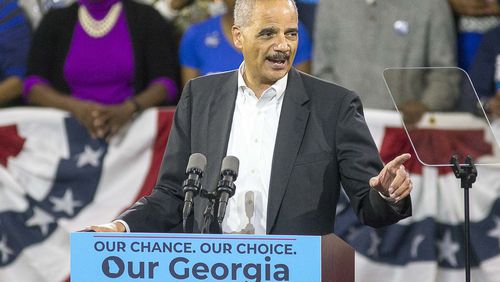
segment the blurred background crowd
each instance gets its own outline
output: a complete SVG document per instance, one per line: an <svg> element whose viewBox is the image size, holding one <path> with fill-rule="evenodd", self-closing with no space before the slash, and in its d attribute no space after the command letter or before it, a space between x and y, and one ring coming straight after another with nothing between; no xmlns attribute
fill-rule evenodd
<svg viewBox="0 0 500 282"><path fill-rule="evenodd" d="M155 108L161 106L175 106L186 81L201 75L237 69L243 60L242 53L234 46L231 33L235 0L0 0L0 281L64 281L69 274L69 252L68 233L87 224L110 220L153 188L173 118L174 108ZM430 157L449 156L457 150L473 154L474 158L500 156L500 151L484 133L484 124L470 114L500 117L500 0L296 0L299 13L299 44L294 64L297 69L354 90L361 98L370 129L384 161L411 150L394 107L402 112L406 127L423 120L419 137L440 149L426 151ZM405 223L382 230L373 230L358 224L345 199L338 204L335 232L355 248L357 253L356 269L358 281L461 281L464 264L461 251L463 204L456 177L446 168L424 168L415 160L409 167L416 188L412 193L415 214ZM500 187L498 167L478 167L480 176L473 191L472 216L473 267L481 269L473 274L474 281L500 281ZM431 114L432 118L420 119L426 112L445 112ZM56 108L64 111L42 110L32 107ZM388 268L383 262L406 268ZM496 132L500 132L500 119L496 119ZM430 138L429 127L438 133ZM66 119L67 111L75 118ZM468 112L451 115L455 111Z"/></svg>
<svg viewBox="0 0 500 282"><path fill-rule="evenodd" d="M234 47L231 35L233 0L139 0L60 0L0 0L0 107L9 107L29 104L62 109L71 112L88 130L92 136L104 138L112 135L138 112L152 106L175 105L185 82L197 76L238 68L243 58L241 52ZM459 109L475 112L479 103L493 116L500 116L500 95L496 92L500 84L500 43L500 3L496 0L297 0L300 22L299 29L300 43L294 64L298 69L344 86L359 94L366 108L394 109L381 73L387 68L435 67L406 77L394 77L397 104L408 122L415 122L425 111L446 111ZM448 67L459 67L468 72L476 88L481 103L463 97L464 76L447 75L438 69Z"/></svg>

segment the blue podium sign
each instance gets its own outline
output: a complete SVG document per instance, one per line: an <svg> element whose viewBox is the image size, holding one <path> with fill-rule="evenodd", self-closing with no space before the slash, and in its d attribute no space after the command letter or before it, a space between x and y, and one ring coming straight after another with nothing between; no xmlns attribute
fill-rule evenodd
<svg viewBox="0 0 500 282"><path fill-rule="evenodd" d="M321 281L321 236L232 235L174 234L140 233L79 233L71 233L71 282L90 281L253 281Z"/></svg>

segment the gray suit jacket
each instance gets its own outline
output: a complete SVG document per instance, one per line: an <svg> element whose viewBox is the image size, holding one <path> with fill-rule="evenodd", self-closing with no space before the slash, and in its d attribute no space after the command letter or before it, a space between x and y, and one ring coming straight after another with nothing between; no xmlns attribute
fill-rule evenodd
<svg viewBox="0 0 500 282"><path fill-rule="evenodd" d="M357 95L339 86L326 82L292 69L289 74L277 134L272 166L267 215L267 233L272 234L326 234L332 232L335 218L335 210L342 184L360 221L371 226L378 227L394 223L411 214L411 200L407 198L402 209L393 208L374 190L367 185L370 177L377 175L383 166L363 116L361 103ZM237 70L198 78L191 81L186 85L177 108L158 182L152 194L140 200L131 208L119 217L129 224L131 231L156 232L170 232L182 222L183 195L181 185L185 177L185 171L190 154L197 152L204 154L209 159L202 184L205 190L214 190L217 184L222 159L226 154L237 91ZM197 198L192 222L196 232L201 227L206 200Z"/></svg>

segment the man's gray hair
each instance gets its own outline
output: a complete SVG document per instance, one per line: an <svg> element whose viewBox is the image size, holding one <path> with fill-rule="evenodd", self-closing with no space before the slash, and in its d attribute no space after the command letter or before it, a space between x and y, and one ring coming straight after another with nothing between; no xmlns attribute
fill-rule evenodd
<svg viewBox="0 0 500 282"><path fill-rule="evenodd" d="M245 27L249 25L251 20L255 4L258 0L236 0L235 4L234 13L234 24L239 27ZM295 1L293 0L286 0L292 3L296 11L297 11L297 7ZM259 0L262 1L270 1L268 0Z"/></svg>

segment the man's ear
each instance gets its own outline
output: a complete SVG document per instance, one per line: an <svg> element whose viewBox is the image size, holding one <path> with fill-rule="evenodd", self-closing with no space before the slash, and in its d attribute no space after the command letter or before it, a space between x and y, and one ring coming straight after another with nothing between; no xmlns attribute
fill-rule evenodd
<svg viewBox="0 0 500 282"><path fill-rule="evenodd" d="M233 25L232 30L232 35L234 44L237 49L242 50L243 43L242 45L242 43L243 41L241 28Z"/></svg>

